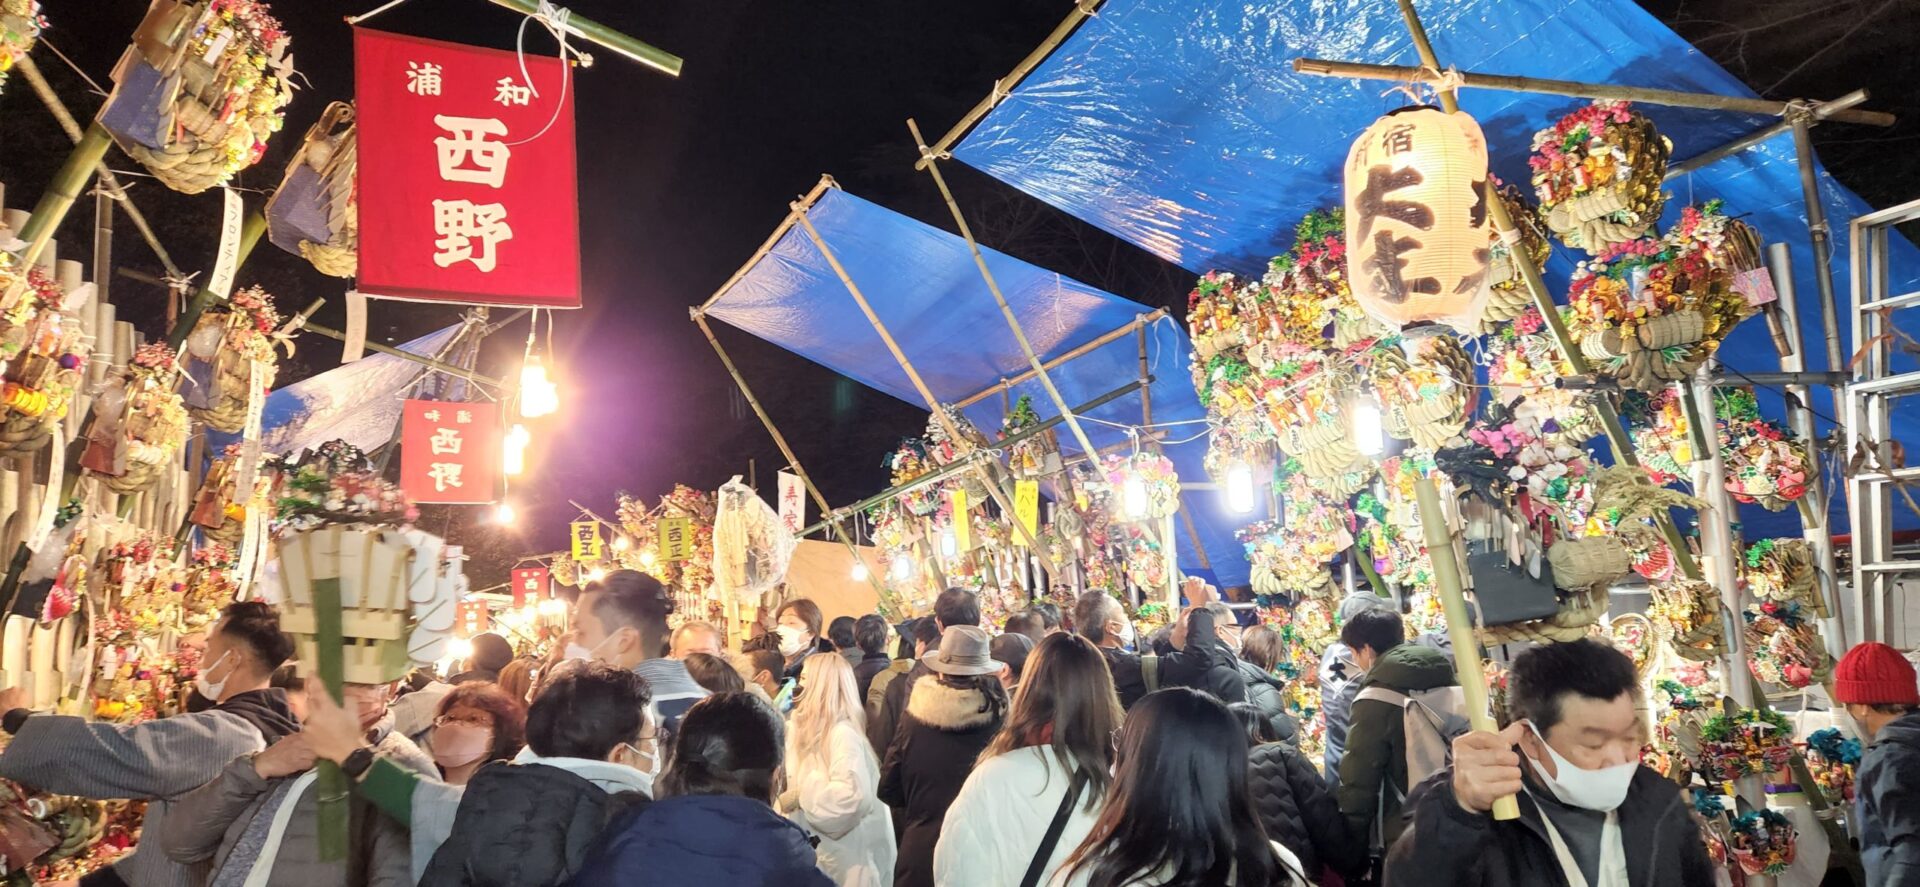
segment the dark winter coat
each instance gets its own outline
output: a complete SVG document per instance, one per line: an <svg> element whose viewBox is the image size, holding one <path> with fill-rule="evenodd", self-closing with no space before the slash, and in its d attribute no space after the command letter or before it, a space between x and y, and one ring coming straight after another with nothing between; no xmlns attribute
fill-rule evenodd
<svg viewBox="0 0 1920 887"><path fill-rule="evenodd" d="M1318 769L1299 751L1287 743L1269 743L1254 747L1250 753L1250 788L1255 807L1268 838L1284 846L1298 857L1306 874L1318 880L1324 866L1348 877L1359 874L1368 858L1364 839L1351 833Z"/></svg>
<svg viewBox="0 0 1920 887"><path fill-rule="evenodd" d="M1140 656L1115 647L1102 647L1101 652L1106 661L1122 707L1128 709L1148 692L1142 670Z"/></svg>
<svg viewBox="0 0 1920 887"><path fill-rule="evenodd" d="M1337 795L1339 806L1355 834L1368 841L1376 815L1383 815L1383 847L1392 845L1402 829L1401 800L1410 789L1402 708L1387 702L1360 698L1352 703L1349 729ZM1404 644L1384 653L1361 681L1361 692L1375 686L1405 694L1457 684L1451 659L1428 647ZM1382 799L1381 789L1391 787Z"/></svg>
<svg viewBox="0 0 1920 887"><path fill-rule="evenodd" d="M687 887L831 887L833 882L816 867L814 850L803 829L775 813L766 802L732 796L694 795L666 798L617 817L569 884L573 887Z"/></svg>
<svg viewBox="0 0 1920 887"><path fill-rule="evenodd" d="M921 661L916 661L905 674L894 679L886 685L883 700L877 709L869 711L867 729L869 740L875 749L876 756L884 762L888 751L894 741L913 686L921 677L934 673Z"/></svg>
<svg viewBox="0 0 1920 887"><path fill-rule="evenodd" d="M1287 712L1285 702L1285 681L1245 659L1239 659L1237 665L1246 686L1246 701L1261 711L1279 740L1290 743L1297 743L1298 722Z"/></svg>
<svg viewBox="0 0 1920 887"><path fill-rule="evenodd" d="M1247 681L1240 671L1238 657L1218 638L1213 614L1202 609L1188 614L1188 631L1184 649L1171 651L1161 656L1160 673L1162 687L1180 686L1206 692L1228 704L1247 701Z"/></svg>
<svg viewBox="0 0 1920 887"><path fill-rule="evenodd" d="M858 699L865 700L875 676L890 667L892 660L885 652L863 655L853 667L857 687Z"/></svg>
<svg viewBox="0 0 1920 887"><path fill-rule="evenodd" d="M1878 887L1920 887L1920 713L1910 713L1882 727L1861 760L1857 783L1862 862L1866 870L1867 882Z"/></svg>
<svg viewBox="0 0 1920 887"><path fill-rule="evenodd" d="M1540 809L1524 791L1519 797L1521 819L1496 823L1489 814L1469 814L1453 797L1450 769L1423 781L1408 798L1410 825L1392 849L1385 868L1384 887L1564 887L1569 883L1550 846ZM1617 811L1630 887L1713 887L1717 882L1691 808L1678 786L1643 766L1635 774L1626 799Z"/></svg>
<svg viewBox="0 0 1920 887"><path fill-rule="evenodd" d="M613 817L636 804L646 804L646 797L634 791L614 795L584 777L558 767L535 763L523 764L494 763L479 768L465 788L449 836L435 851L418 887L538 887L561 884L582 867L591 848Z"/></svg>
<svg viewBox="0 0 1920 887"><path fill-rule="evenodd" d="M1001 726L1002 714L989 711L986 698L977 689L950 687L932 673L914 685L901 726L885 758L878 797L904 813L904 826L896 858L895 887L933 887L933 856L946 812L971 772L977 757Z"/></svg>

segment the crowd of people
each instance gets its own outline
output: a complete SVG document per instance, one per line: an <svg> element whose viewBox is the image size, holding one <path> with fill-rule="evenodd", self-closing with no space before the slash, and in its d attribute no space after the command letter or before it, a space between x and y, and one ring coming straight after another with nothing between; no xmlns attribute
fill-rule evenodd
<svg viewBox="0 0 1920 887"><path fill-rule="evenodd" d="M1174 625L1139 638L1119 602L1099 591L1080 596L1069 615L1045 603L988 627L972 592L948 589L926 617L895 625L875 614L831 621L809 599L786 600L740 651L705 622L669 627L674 599L646 574L621 570L585 587L575 603L572 636L537 663L492 634L475 638L473 659L449 681L423 674L393 685L345 685L338 701L286 665L294 648L267 604L234 603L212 629L186 714L126 727L24 710L17 691L0 691L9 744L0 758L0 777L69 795L147 800L146 823L134 852L81 883L138 887L753 885L1100 887L1180 885L1707 886L1716 883L1691 805L1676 784L1639 763L1646 735L1632 663L1596 639L1533 648L1513 658L1508 696L1511 724L1494 733L1449 720L1459 698L1449 656L1423 638L1409 643L1398 612L1365 592L1340 607L1341 633L1321 669L1327 753L1320 761L1302 754L1275 675L1281 639L1194 584ZM1861 644L1838 664L1835 694L1871 743L1859 774L1862 848L1871 885L1920 886L1920 689L1909 661L1884 645ZM345 853L328 852L322 807L347 804ZM335 764L350 787L345 799L324 797L318 762ZM1518 796L1519 820L1492 818L1496 798Z"/></svg>

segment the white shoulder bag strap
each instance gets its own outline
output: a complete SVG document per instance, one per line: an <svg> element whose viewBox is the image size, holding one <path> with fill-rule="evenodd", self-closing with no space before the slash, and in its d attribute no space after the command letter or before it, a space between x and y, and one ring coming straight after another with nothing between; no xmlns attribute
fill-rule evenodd
<svg viewBox="0 0 1920 887"><path fill-rule="evenodd" d="M244 883L244 887L267 887L286 828L302 796L315 781L317 770L309 770L296 779L274 813L266 840Z"/></svg>

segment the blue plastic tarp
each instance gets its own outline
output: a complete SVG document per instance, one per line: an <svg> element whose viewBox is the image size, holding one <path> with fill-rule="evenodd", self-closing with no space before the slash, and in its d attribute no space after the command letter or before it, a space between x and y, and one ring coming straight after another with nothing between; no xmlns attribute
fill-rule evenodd
<svg viewBox="0 0 1920 887"><path fill-rule="evenodd" d="M962 239L836 189L828 189L807 216L937 398L956 403L1030 368ZM925 407L924 401L811 239L796 225L709 305L707 314L913 405ZM1003 254L986 249L988 266L1042 361L1051 359L1134 322L1149 308ZM1167 452L1184 480L1204 481L1205 415L1189 380L1186 360L1190 348L1185 331L1169 319L1146 327L1153 419L1167 434ZM1089 402L1140 377L1140 346L1135 335L1126 335L1052 369L1049 374L1070 406ZM1235 529L1260 515L1227 515L1223 495L1194 491L1182 496L1218 581L1243 585L1249 576L1243 548L1233 537ZM1101 448L1128 440L1126 428L1143 424L1141 396L1134 393L1087 413L1090 442ZM998 394L966 408L966 417L992 437L1005 414ZM1030 380L1012 387L1011 398L1030 394L1041 417L1058 415L1039 382ZM1181 568L1194 573L1205 566L1183 531L1176 546ZM1064 448L1077 452L1066 427L1057 429Z"/></svg>
<svg viewBox="0 0 1920 887"><path fill-rule="evenodd" d="M419 363L387 354L369 354L359 360L273 391L268 397L262 411L263 452L283 456L311 449L330 440L342 439L368 453L390 441L397 432L405 393L429 368ZM425 357L440 353L459 333L464 325L455 324L398 346L399 350ZM240 435L208 431L210 453L216 454L239 439Z"/></svg>
<svg viewBox="0 0 1920 887"><path fill-rule="evenodd" d="M1386 83L1294 74L1295 56L1418 67L1420 61L1393 0L1284 0L1256 5L1230 0L1108 0L1014 90L953 151L957 158L1197 274L1216 269L1255 274L1293 243L1292 225L1308 211L1340 203L1343 162L1352 139L1381 114L1410 102ZM1628 0L1416 0L1441 63L1472 71L1749 96L1754 92ZM1826 368L1818 295L1792 138L1785 135L1669 183L1668 224L1688 202L1718 198L1768 238L1791 244L1809 369ZM1582 103L1566 97L1466 89L1460 102L1485 130L1496 174L1525 183L1531 135ZM1673 145L1676 160L1691 157L1774 122L1774 118L1642 105ZM1843 334L1849 313L1847 221L1870 208L1821 170L1820 192L1836 238L1834 269ZM1720 352L1729 368L1749 372L1779 369L1763 322L1755 318L1734 332ZM1920 283L1920 253L1896 234L1892 262L1895 293ZM1797 530L1795 511L1770 516L1755 510L1745 515L1751 535L1786 535ZM1562 293L1575 256L1561 248L1548 268L1550 283ZM1920 403L1897 405L1897 436L1910 438ZM1778 390L1760 390L1762 409L1777 419L1784 413ZM1823 389L1813 397L1819 414L1838 416ZM1845 527L1843 497L1833 496L1835 527ZM1895 369L1913 369L1913 360L1902 355Z"/></svg>

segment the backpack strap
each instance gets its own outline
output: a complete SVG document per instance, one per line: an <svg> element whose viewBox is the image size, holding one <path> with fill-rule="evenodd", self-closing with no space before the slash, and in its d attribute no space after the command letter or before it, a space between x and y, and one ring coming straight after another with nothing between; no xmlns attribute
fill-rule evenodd
<svg viewBox="0 0 1920 887"><path fill-rule="evenodd" d="M1079 801L1088 780L1084 773L1076 770L1069 788L1054 816L1021 881L1021 887L1037 887L1046 867L1060 839L1073 808Z"/></svg>
<svg viewBox="0 0 1920 887"><path fill-rule="evenodd" d="M1404 709L1410 701L1408 696L1393 690L1376 685L1361 690L1355 697L1355 701L1368 700L1383 702Z"/></svg>
<svg viewBox="0 0 1920 887"><path fill-rule="evenodd" d="M1148 693L1156 692L1160 687L1160 677L1159 673L1160 657L1156 654L1147 653L1140 657L1141 670L1144 684Z"/></svg>

